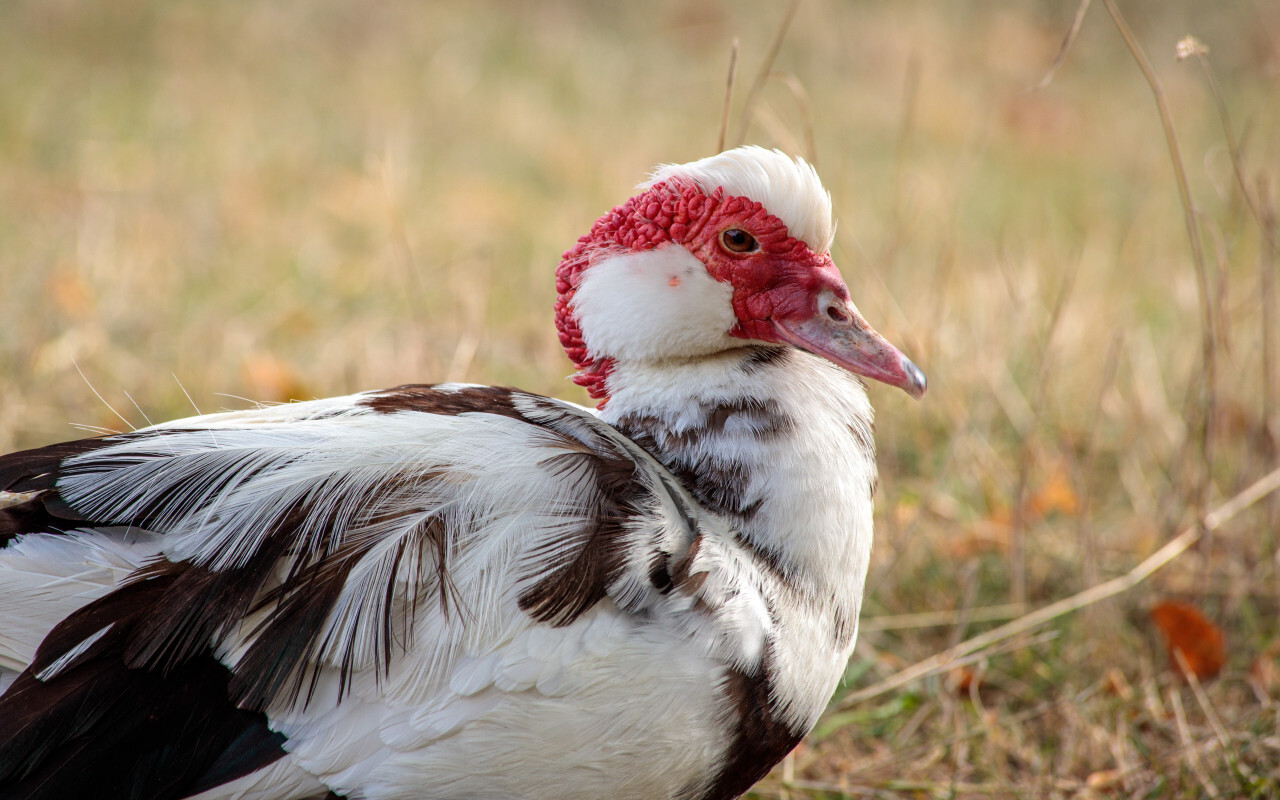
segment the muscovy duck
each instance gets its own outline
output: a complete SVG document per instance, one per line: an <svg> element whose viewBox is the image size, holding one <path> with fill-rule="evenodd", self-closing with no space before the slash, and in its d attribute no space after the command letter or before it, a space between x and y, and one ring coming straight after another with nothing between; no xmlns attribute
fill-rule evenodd
<svg viewBox="0 0 1280 800"><path fill-rule="evenodd" d="M776 151L744 146L691 164L660 166L631 199L599 219L558 266L555 317L561 340L598 410L507 388L460 384L420 385L183 419L125 434L61 443L0 458L0 795L9 798L523 798L734 798L764 776L813 726L838 683L854 645L871 544L875 470L872 413L861 375L922 396L924 374L863 320L828 252L833 234L830 199L811 165Z"/></svg>

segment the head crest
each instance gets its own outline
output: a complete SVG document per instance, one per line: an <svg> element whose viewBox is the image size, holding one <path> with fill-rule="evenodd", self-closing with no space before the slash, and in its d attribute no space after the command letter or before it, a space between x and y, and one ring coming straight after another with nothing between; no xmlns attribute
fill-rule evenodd
<svg viewBox="0 0 1280 800"><path fill-rule="evenodd" d="M646 189L661 182L676 179L693 180L707 195L722 187L725 196L742 196L761 203L768 212L783 221L791 235L803 241L818 254L829 250L834 234L830 196L812 166L799 157L792 158L781 152L756 146L744 146L693 162L659 166L639 188Z"/></svg>

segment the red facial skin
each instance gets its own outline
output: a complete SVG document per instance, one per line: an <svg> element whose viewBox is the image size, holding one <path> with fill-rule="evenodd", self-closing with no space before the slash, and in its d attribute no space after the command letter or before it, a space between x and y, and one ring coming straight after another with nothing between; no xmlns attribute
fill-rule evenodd
<svg viewBox="0 0 1280 800"><path fill-rule="evenodd" d="M583 271L604 256L653 249L669 243L682 245L705 264L710 276L733 286L732 304L737 320L727 334L747 340L792 344L812 351L854 372L899 387L918 398L925 392L924 374L866 323L849 301L849 291L828 253L819 254L804 242L790 235L784 222L766 212L762 204L742 196L726 196L721 188L709 195L692 182L673 179L655 185L602 217L575 247L565 253L557 272L556 321L562 344L580 371L573 379L604 405L608 397L607 379L615 364L611 358L595 359L586 348L571 302ZM721 233L736 227L755 238L759 247L745 253L732 252L721 241Z"/></svg>
<svg viewBox="0 0 1280 800"><path fill-rule="evenodd" d="M561 342L579 370L573 381L587 388L593 399L607 397L606 379L613 366L610 359L595 360L587 351L571 308L573 295L583 271L602 256L653 249L669 242L682 245L703 262L712 276L734 286L732 302L738 323L727 333L743 339L781 343L772 320L810 317L815 313L814 298L825 287L846 301L849 292L829 255L816 253L802 241L790 235L783 221L765 211L762 204L741 196L725 196L720 188L708 196L692 182L664 181L627 201L597 221L590 232L565 254L557 271L556 321ZM728 252L719 242L721 231L736 227L754 235L760 249L745 253Z"/></svg>

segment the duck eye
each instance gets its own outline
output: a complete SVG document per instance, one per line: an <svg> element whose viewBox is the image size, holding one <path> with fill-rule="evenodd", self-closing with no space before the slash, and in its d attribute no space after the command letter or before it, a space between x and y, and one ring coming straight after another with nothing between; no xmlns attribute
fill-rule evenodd
<svg viewBox="0 0 1280 800"><path fill-rule="evenodd" d="M722 246L727 250L734 253L746 253L756 251L759 247L758 241L752 235L741 229L731 228L722 232L720 238Z"/></svg>

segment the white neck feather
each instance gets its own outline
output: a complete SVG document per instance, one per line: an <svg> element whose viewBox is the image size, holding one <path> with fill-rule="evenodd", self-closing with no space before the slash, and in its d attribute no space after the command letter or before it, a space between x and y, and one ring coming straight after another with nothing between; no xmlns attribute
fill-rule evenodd
<svg viewBox="0 0 1280 800"><path fill-rule="evenodd" d="M860 379L819 358L790 348L774 359L758 358L771 352L760 348L741 348L706 357L656 362L618 362L610 379L611 397L600 416L625 430L638 424L668 428L669 452L654 455L667 462L683 461L696 472L730 478L753 510L735 523L745 541L762 551L804 591L810 591L856 613L863 590L872 541L872 494L876 476L872 438L872 410ZM785 429L762 434L759 424L764 415L792 422ZM721 415L713 422L716 408L764 409L763 414ZM680 465L667 463L678 474ZM724 469L729 463L742 469Z"/></svg>

